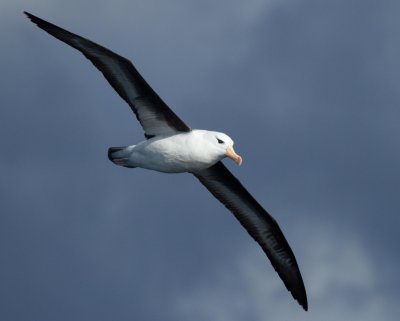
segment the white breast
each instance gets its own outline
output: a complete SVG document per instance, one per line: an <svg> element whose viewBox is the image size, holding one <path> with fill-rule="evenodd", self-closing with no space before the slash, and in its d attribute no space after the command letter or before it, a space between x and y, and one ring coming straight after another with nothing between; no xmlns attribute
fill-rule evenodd
<svg viewBox="0 0 400 321"><path fill-rule="evenodd" d="M158 136L140 143L133 148L129 158L129 164L135 167L139 167L169 173L192 172L210 167L223 158L222 156L213 149L208 140L203 137L206 131L200 130L194 130L190 132L164 136Z"/></svg>

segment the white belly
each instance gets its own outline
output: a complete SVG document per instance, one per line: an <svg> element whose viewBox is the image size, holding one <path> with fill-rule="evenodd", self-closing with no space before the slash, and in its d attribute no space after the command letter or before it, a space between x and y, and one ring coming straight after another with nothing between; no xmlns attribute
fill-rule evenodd
<svg viewBox="0 0 400 321"><path fill-rule="evenodd" d="M192 132L153 138L143 142L133 147L128 161L129 165L168 173L190 172L207 168L219 161L222 157L214 153L210 153L202 138L201 131L192 131Z"/></svg>

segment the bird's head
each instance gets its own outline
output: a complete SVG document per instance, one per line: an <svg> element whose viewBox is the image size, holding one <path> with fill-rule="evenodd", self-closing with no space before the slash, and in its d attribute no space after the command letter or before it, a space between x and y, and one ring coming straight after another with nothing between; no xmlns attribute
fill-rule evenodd
<svg viewBox="0 0 400 321"><path fill-rule="evenodd" d="M232 139L227 135L223 133L217 132L211 132L211 134L209 138L210 139L213 146L219 155L221 159L225 157L229 157L230 158L234 161L240 166L242 163L242 157L237 154L236 153L233 148L234 143Z"/></svg>

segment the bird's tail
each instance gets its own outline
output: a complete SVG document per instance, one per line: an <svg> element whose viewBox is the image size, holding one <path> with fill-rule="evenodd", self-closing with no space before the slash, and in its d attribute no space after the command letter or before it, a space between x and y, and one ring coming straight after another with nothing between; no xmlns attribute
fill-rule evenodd
<svg viewBox="0 0 400 321"><path fill-rule="evenodd" d="M133 146L126 146L122 147L110 147L108 150L108 157L110 161L117 165L130 168L134 168L136 166L131 166L128 162L130 153L130 149L129 151L128 148Z"/></svg>

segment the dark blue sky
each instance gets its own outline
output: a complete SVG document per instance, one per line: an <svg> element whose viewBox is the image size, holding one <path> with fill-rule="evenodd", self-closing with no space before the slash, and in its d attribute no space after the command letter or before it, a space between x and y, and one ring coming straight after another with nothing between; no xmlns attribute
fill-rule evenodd
<svg viewBox="0 0 400 321"><path fill-rule="evenodd" d="M399 272L400 110L400 26L398 1L340 0L160 1L38 1L28 4L9 0L0 4L1 107L0 112L0 254L0 320L122 320L208 321L315 320L390 321L399 319ZM310 311L305 313L292 298L260 249L233 217L190 174L170 175L136 169L130 170L113 165L106 156L108 147L133 144L143 139L143 132L130 110L84 56L41 31L22 15L23 9L95 41L131 59L148 82L183 120L193 127L227 132L235 141L236 150L245 158L241 169L230 161L224 162L280 224L297 257L308 292Z"/></svg>

